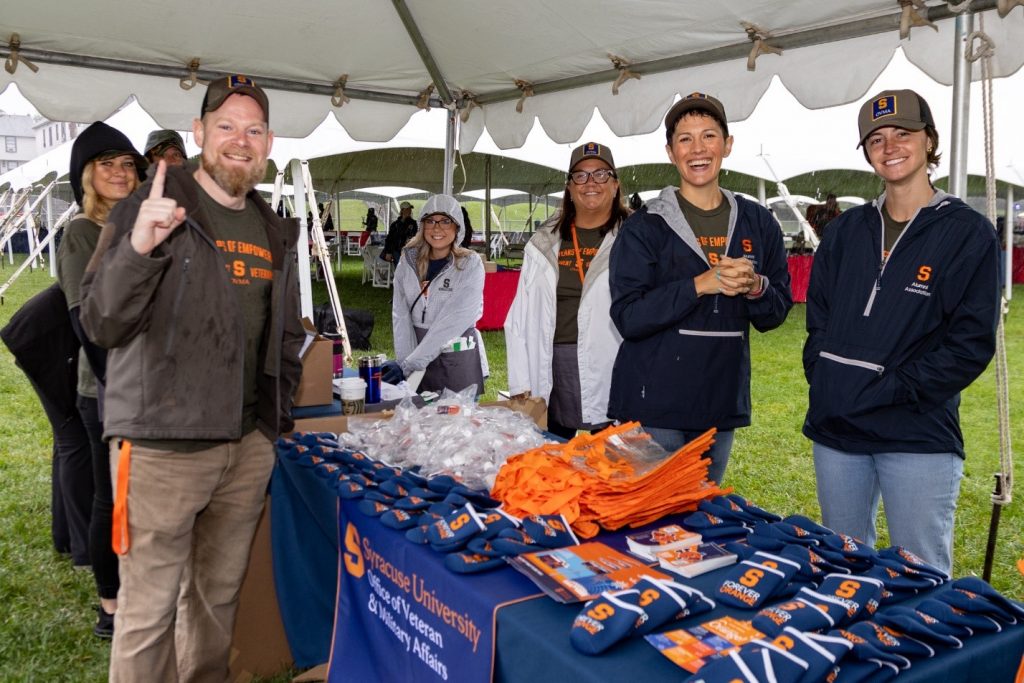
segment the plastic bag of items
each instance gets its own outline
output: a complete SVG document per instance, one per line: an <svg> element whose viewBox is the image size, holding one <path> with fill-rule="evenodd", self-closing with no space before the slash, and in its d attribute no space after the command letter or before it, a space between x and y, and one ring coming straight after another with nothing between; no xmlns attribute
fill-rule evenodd
<svg viewBox="0 0 1024 683"><path fill-rule="evenodd" d="M426 475L446 474L456 477L468 486L490 488L500 467L511 456L541 445L545 440L530 418L521 413L500 407L481 407L475 403L475 387L471 386L461 392L445 391L435 403L418 410L409 399L397 405L392 419L372 422L353 422L350 426L351 432L338 436L343 446L361 450L375 458L400 467L419 466Z"/></svg>

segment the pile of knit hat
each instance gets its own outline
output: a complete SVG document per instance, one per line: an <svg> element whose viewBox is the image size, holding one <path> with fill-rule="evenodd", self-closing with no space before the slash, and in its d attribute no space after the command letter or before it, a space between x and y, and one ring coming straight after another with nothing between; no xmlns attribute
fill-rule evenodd
<svg viewBox="0 0 1024 683"><path fill-rule="evenodd" d="M383 525L403 532L410 542L427 545L445 556L445 567L457 573L474 573L506 565L503 558L521 553L579 544L566 519L558 515L531 515L521 518L509 514L483 489L471 488L449 474L425 475L420 467L402 468L371 458L364 453L342 446L332 433L296 433L290 438L279 438L277 446L280 457L312 469L343 499L358 499L357 509L365 515L378 518Z"/></svg>
<svg viewBox="0 0 1024 683"><path fill-rule="evenodd" d="M511 514L519 516L561 514L568 520L578 535L590 539L602 529L614 530L627 526L637 527L657 520L668 514L696 509L698 502L728 492L707 479L708 460L702 456L713 442L715 430L711 430L671 454L661 449L637 423L626 423L591 434L581 434L564 444L547 444L509 458L499 472L491 492Z"/></svg>

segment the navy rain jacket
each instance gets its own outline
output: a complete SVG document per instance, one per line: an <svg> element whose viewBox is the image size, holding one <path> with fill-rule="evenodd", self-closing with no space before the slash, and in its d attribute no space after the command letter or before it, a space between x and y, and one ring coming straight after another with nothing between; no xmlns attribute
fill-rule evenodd
<svg viewBox="0 0 1024 683"><path fill-rule="evenodd" d="M958 415L959 393L983 372L994 353L996 328L1000 314L998 244L992 223L954 196L938 191L908 224L882 266L882 198L843 213L829 225L814 260L807 301L807 339L803 356L806 377L810 385L809 407L803 431L809 439L839 450L857 453L902 452L929 453L953 452L965 456Z"/></svg>
<svg viewBox="0 0 1024 683"><path fill-rule="evenodd" d="M768 278L767 290L757 300L719 295L697 297L693 279L711 267L684 217L675 196L678 188L670 187L625 221L610 256L611 317L623 338L614 366L608 416L624 421L637 420L646 426L697 431L715 427L724 430L750 425L750 378L749 325L764 333L783 324L792 303L786 254L780 226L764 207L722 190L731 207L726 255L751 259L756 272Z"/></svg>

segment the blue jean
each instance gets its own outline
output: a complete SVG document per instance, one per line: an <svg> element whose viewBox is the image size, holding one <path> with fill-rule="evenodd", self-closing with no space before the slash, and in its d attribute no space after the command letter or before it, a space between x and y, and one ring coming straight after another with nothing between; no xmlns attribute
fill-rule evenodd
<svg viewBox="0 0 1024 683"><path fill-rule="evenodd" d="M876 519L880 496L884 506L891 544L906 547L930 564L950 575L952 567L952 538L954 517L963 470L963 461L956 453L913 453L895 452L872 454L847 453L814 442L813 446L818 498L824 525L857 538L874 547L876 540Z"/></svg>
<svg viewBox="0 0 1024 683"><path fill-rule="evenodd" d="M710 458L711 462L708 469L708 479L722 485L722 480L724 476L734 439L734 430L725 430L716 432L713 443L703 457ZM650 434L653 440L670 453L674 452L689 442L703 434L703 431L692 431L644 426L643 430Z"/></svg>

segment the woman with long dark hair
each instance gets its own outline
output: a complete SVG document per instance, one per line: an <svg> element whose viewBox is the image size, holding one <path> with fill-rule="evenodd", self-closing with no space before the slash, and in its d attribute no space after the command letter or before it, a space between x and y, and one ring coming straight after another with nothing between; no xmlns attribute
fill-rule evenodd
<svg viewBox="0 0 1024 683"><path fill-rule="evenodd" d="M611 150L606 146L591 141L576 148L572 153L560 210L537 231L526 246L517 293L505 322L509 388L512 397L539 396L548 403L548 432L569 439L580 429L596 429L610 422L607 413L612 367L621 339L610 318L609 255L619 227L629 213L624 204Z"/></svg>

